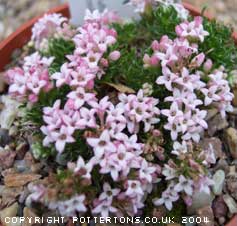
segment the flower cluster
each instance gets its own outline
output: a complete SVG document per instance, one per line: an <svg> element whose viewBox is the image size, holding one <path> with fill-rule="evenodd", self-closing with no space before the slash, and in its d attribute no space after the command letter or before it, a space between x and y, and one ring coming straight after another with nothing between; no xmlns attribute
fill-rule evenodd
<svg viewBox="0 0 237 226"><path fill-rule="evenodd" d="M174 40L169 39L167 36L163 36L159 42L155 40L152 44L152 48L154 52L152 56L145 55L144 58L145 67L154 66L161 64L162 68L162 75L157 78L156 83L159 85L164 85L168 91L172 92L171 96L166 97L164 101L171 102L170 109L162 109L161 114L167 117L168 121L164 128L170 131L172 140L177 141L180 134L182 140L186 141L191 139L196 142L199 142L202 131L208 127L205 119L207 111L200 109L202 105L208 106L213 102L218 102L218 108L224 117L226 111L231 111L231 102L233 98L227 81L223 77L223 71L215 71L214 74L210 74L206 71L207 75L203 73L200 69L203 64L205 68L211 70L211 63L210 59L205 59L206 57L204 53L198 53L198 45L197 41L203 41L208 32L203 29L202 18L197 17L191 22L185 22L175 28L179 37ZM206 96L204 100L197 95L201 92ZM206 75L210 81L207 84L203 81ZM186 29L192 31L188 33L185 31ZM182 27L183 31L180 31Z"/></svg>
<svg viewBox="0 0 237 226"><path fill-rule="evenodd" d="M113 45L116 41L116 31L113 29L109 29L107 24L117 20L116 14L111 14L106 11L101 14L98 12L90 13L88 10L85 17L85 24L81 27L77 28L79 33L73 38L74 43L75 41L76 48L73 55L68 56L69 61L61 66L61 71L52 75L52 79L56 80L56 86L60 87L65 84L75 88L92 89L94 86L94 80L96 76L100 78L103 74L103 68L99 66L101 65L108 68L109 60L115 61L119 59L120 55L119 51L115 51L110 54L109 59L103 58L104 53L107 51L109 46Z"/></svg>
<svg viewBox="0 0 237 226"><path fill-rule="evenodd" d="M41 91L48 92L53 86L51 81L50 81L48 69L54 59L53 57L48 58L39 56L41 55L37 52L29 56L25 57L24 62L23 68L19 68L19 67L12 69L7 72L5 76L6 80L10 85L9 90L9 94L17 99L21 101L28 98L29 101L33 103L37 102L39 95Z"/></svg>
<svg viewBox="0 0 237 226"><path fill-rule="evenodd" d="M36 49L40 49L44 46L44 42L47 42L48 38L50 38L54 36L57 31L57 30L62 32L61 27L62 24L67 22L67 18L63 17L59 14L46 14L46 15L38 20L39 21L35 23L32 29L32 40ZM67 35L70 35L68 34L70 33L66 32ZM64 29L66 28L64 24ZM69 31L68 28L67 31Z"/></svg>
<svg viewBox="0 0 237 226"><path fill-rule="evenodd" d="M158 77L156 81L157 85L163 85L172 94L163 100L170 103L170 109L161 109L161 115L166 117L167 121L163 129L170 131L171 138L174 142L172 153L176 155L180 159L189 154L189 146L192 142L199 143L203 130L208 128L206 120L207 111L203 110L203 106L207 106L212 105L218 108L224 118L226 111L232 111L231 102L233 98L228 82L224 78L224 73L220 69L212 72L212 61L206 58L205 53L198 53L198 42L203 42L208 33L203 27L201 17L196 17L193 21L189 22L185 21L176 27L176 32L179 37L174 40L170 40L167 36L163 36L160 41L154 41L151 46L154 52L152 56L144 55L144 67L156 67L161 65L162 69L162 75ZM185 193L184 201L189 200L195 188L193 180L180 175L174 175L175 167L171 163L171 166L167 166L163 173L165 176L172 171L171 182L169 184L168 189L164 191L161 198L154 200L155 205L165 204L168 209L172 209L172 203L178 199L180 191ZM188 163L188 167L199 166L195 159ZM209 153L201 153L199 158L209 159ZM199 179L202 189L204 185L202 178L203 176L200 172ZM207 84L204 80L208 79ZM215 163L211 160L210 164ZM200 96L201 92L204 96ZM201 69L204 68L204 73Z"/></svg>
<svg viewBox="0 0 237 226"><path fill-rule="evenodd" d="M178 26L176 28L176 32L179 37L181 37L189 39L196 39L202 42L204 41L205 36L208 36L209 34L208 32L204 30L202 23L202 18L200 17L195 17L194 21L190 22L186 21L182 23Z"/></svg>
<svg viewBox="0 0 237 226"><path fill-rule="evenodd" d="M76 48L73 55L68 56L69 62L62 65L61 72L54 73L52 77L56 82L56 86L59 88L65 84L71 86L71 91L67 95L67 100L65 105L62 110L61 101L57 100L52 107L45 107L43 111L44 115L43 118L46 124L40 128L45 136L43 145L48 146L53 142L57 151L61 154L65 149L66 145L75 142L74 133L79 130L83 130L94 129L94 132L86 140L89 146L93 151L92 159L86 160L80 155L76 164L72 164L68 167L74 174L88 182L85 184L91 184L94 179L91 174L94 168L99 167L100 174L105 175L109 175L113 181L120 184L120 189L116 188L112 189L108 182L104 182L104 192L100 194L96 200L90 200L93 205L92 213L107 216L111 213L118 214L119 209L113 206L114 200L118 200L122 203L125 199L129 214L135 215L143 205L143 200L146 194L151 192L152 185L157 182L157 174L160 170L159 165L148 163L142 156L143 144L138 142L137 134L143 122L144 131L147 132L153 129L153 125L159 122L159 110L156 106L159 101L155 98L144 96L141 89L137 95L132 94L128 95L122 94L119 95L119 101L116 105L109 101L108 95L98 101L93 91L94 85L94 80L101 77L107 60L107 67L109 62L119 60L120 54L117 50L110 53L108 59L103 58L104 53L107 52L109 46L113 45L116 41L116 32L107 26L108 21L115 20L112 16L106 12L100 15L96 12L92 13L87 12L84 25L78 29L79 33L74 38ZM70 200L55 202L51 201L48 207L52 209L57 208L62 213L74 214L74 211L82 212L86 209L72 209L64 211L68 204L80 200L82 205L84 194L75 194ZM126 134L126 130L128 130L131 136ZM109 19L104 15L110 15ZM131 200L128 205L127 200Z"/></svg>
<svg viewBox="0 0 237 226"><path fill-rule="evenodd" d="M151 130L153 124L157 124L159 122L159 118L158 117L160 113L159 109L156 107L159 102L160 101L156 99L151 97L144 97L143 92L144 91L140 90L137 95L128 95L122 94L118 97L120 101L119 108L124 109L124 114L126 118L126 122L128 127L128 131L131 133L138 133L139 131L139 125L142 121L144 124L144 132L147 132Z"/></svg>
<svg viewBox="0 0 237 226"><path fill-rule="evenodd" d="M115 106L105 97L98 102L93 95L85 106L78 104L79 108L75 108L73 103L73 108L67 103L62 111L60 108L60 100L57 101L52 108L48 107L44 109L44 121L48 124L40 129L46 136L43 143L47 146L51 143L55 142L56 149L61 153L64 149L66 143L70 143L76 141L72 134L77 130L82 130L86 128L93 128L97 130L97 136L92 135L86 139L88 144L93 150L94 156L87 162L80 156L77 163L74 167L70 167L74 173L89 180L93 179L91 173L93 168L99 165L101 174L110 175L113 181L118 182L124 187L124 191L116 197L125 200L130 200L133 211L133 216L143 206L142 201L144 196L151 191L152 184L156 183L157 171L160 167L156 164L150 164L141 156L143 147L143 144L139 143L134 130L135 129L139 132L139 123L144 122L146 132L152 129L151 125L156 123L160 120L157 117L160 111L155 107L158 101L153 98L143 96L142 90L136 95L128 95L122 94L118 97L122 101ZM111 197L102 199L103 195L101 194L92 212L97 213L101 212L106 207L107 209L103 216L108 216L109 212L115 212L115 208L111 208L113 199ZM134 135L129 136L124 133L126 128ZM74 101L83 101L78 98ZM131 175L135 173L136 177ZM100 132L103 127L103 132ZM103 209L98 211L101 207Z"/></svg>
<svg viewBox="0 0 237 226"><path fill-rule="evenodd" d="M226 81L226 76L224 72L222 70L218 70L213 72L213 73L208 75L209 82L208 82L206 87L202 88L201 91L205 96L204 102L205 106L207 106L211 104L215 106L220 112L223 118L226 116L226 112L230 112L233 111L233 107L232 107L231 103L234 97L233 93L231 93L230 87L227 80Z"/></svg>

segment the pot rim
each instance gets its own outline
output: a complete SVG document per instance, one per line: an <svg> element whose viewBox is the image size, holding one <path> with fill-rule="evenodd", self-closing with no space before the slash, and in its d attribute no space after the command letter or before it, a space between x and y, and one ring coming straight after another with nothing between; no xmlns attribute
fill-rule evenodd
<svg viewBox="0 0 237 226"><path fill-rule="evenodd" d="M44 13L39 16L35 17L32 19L26 22L17 29L5 39L1 42L0 43L0 54L1 58L0 63L0 72L4 71L5 66L11 62L11 57L14 50L22 48L30 39L31 35L31 30L33 26L37 21L40 18L46 14L56 13L60 13L64 16L68 18L70 18L70 13L68 3L55 7Z"/></svg>

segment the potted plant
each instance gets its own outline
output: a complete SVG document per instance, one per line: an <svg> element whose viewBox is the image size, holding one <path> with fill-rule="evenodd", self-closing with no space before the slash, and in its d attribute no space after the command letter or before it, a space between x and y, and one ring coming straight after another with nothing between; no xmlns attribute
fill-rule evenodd
<svg viewBox="0 0 237 226"><path fill-rule="evenodd" d="M37 204L63 216L72 217L76 223L80 219L75 216L129 217L135 217L148 223L167 223L168 217L174 217L174 221L181 224L196 221L203 224L214 225L214 215L221 224L226 223L227 212L233 215L235 211L235 196L231 190L236 183L235 170L232 166L226 172L214 170L219 158L226 158L216 151L216 143L207 142L208 136L223 137L216 131L207 133L209 118L225 119L227 114L233 110L232 101L234 97L229 82L232 78L230 72L235 69L236 49L231 29L202 17L198 11L185 3L186 10L181 4L153 1L129 1L141 15L141 20L125 22L114 13L109 11L103 13L86 11L84 23L79 29L71 26L68 21L69 14L67 4L53 12L62 12L66 17L59 14L49 14L38 20L33 20L12 36L0 46L0 53L6 61L1 65L1 69L8 63L13 50L27 44L25 49L29 56L16 60L17 67L8 70L4 75L9 85L8 94L16 101L15 105L20 114L14 115L16 120L5 124L15 139L23 139L31 148L19 158L26 163L32 157L31 164L40 166L36 173L31 169L20 172L12 167L16 156L12 150L5 150L2 159L13 159L12 164L7 165L3 174L5 187L21 187L28 189L28 193L23 202L29 208ZM18 144L16 140L6 146L10 149ZM224 185L226 173L232 184ZM39 209L35 208L36 214L46 216ZM233 218L231 225L236 225L236 218ZM217 112L210 118L207 113ZM197 217L182 217L189 214ZM151 215L156 222L151 222Z"/></svg>

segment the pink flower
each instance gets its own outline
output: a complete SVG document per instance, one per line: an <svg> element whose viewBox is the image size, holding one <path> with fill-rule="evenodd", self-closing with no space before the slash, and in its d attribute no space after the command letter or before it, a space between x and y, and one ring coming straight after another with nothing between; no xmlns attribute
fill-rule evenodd
<svg viewBox="0 0 237 226"><path fill-rule="evenodd" d="M46 187L45 187L41 184L37 185L33 185L31 182L28 186L28 188L31 194L27 197L26 202L27 203L31 203L32 201L37 202L41 201L46 193L47 191Z"/></svg>
<svg viewBox="0 0 237 226"><path fill-rule="evenodd" d="M95 128L97 128L96 120L95 115L96 111L93 109L90 110L84 107L83 106L80 110L80 114L81 118L80 117L79 124L80 124L84 127Z"/></svg>
<svg viewBox="0 0 237 226"><path fill-rule="evenodd" d="M182 130L182 128L178 120L176 119L174 120L168 121L167 125L166 123L164 127L166 130L170 130L171 132L171 136L172 140L175 140L173 141L177 140L178 136L178 135Z"/></svg>
<svg viewBox="0 0 237 226"><path fill-rule="evenodd" d="M176 55L175 48L173 46L169 46L165 52L162 52L158 51L154 53L154 57L155 55L159 61L160 59L162 67L168 66L169 64L173 64L172 63L177 61L178 60L178 56Z"/></svg>
<svg viewBox="0 0 237 226"><path fill-rule="evenodd" d="M164 179L169 180L173 179L177 177L177 171L173 168L167 164L165 164L163 170L162 169L162 173L166 178Z"/></svg>
<svg viewBox="0 0 237 226"><path fill-rule="evenodd" d="M90 51L84 59L87 63L89 67L89 68L93 69L98 67L98 64L101 58L102 58L102 54L101 53L97 53Z"/></svg>
<svg viewBox="0 0 237 226"><path fill-rule="evenodd" d="M71 79L71 75L72 69L68 67L68 63L64 63L61 67L60 72L58 72L54 73L51 77L52 77L52 79L56 80L56 87L60 87L65 84L70 84Z"/></svg>
<svg viewBox="0 0 237 226"><path fill-rule="evenodd" d="M168 67L162 67L162 69L163 75L158 77L156 81L157 84L160 85L165 85L166 88L170 91L174 90L172 85L174 82L178 77L176 74L172 73Z"/></svg>
<svg viewBox="0 0 237 226"><path fill-rule="evenodd" d="M77 32L75 28L67 23L68 22L63 22L62 25L56 28L56 35L55 35L58 39L58 37L61 38L65 39L66 40L70 40L75 36Z"/></svg>
<svg viewBox="0 0 237 226"><path fill-rule="evenodd" d="M99 101L100 102L96 101L93 101L89 103L92 108L96 110L96 112L98 115L101 121L105 120L104 119L104 115L107 109L109 109L112 104L109 100L108 102L109 98L110 97L106 96Z"/></svg>
<svg viewBox="0 0 237 226"><path fill-rule="evenodd" d="M17 68L13 69L6 73L6 78L9 83L9 94L14 97L20 101L25 100L28 96L28 100L33 103L37 102L39 95L41 91L47 92L52 88L52 84L49 78L48 68L54 59L52 58L41 57L37 51L36 53L24 58L24 62L23 69Z"/></svg>
<svg viewBox="0 0 237 226"><path fill-rule="evenodd" d="M209 128L208 127L207 122L206 123L205 119L207 115L207 111L203 110L196 109L193 113L193 114L192 118L194 122L198 125L199 125L205 129Z"/></svg>
<svg viewBox="0 0 237 226"><path fill-rule="evenodd" d="M135 8L135 12L144 13L147 7L151 5L153 2L154 4L154 0L131 0L127 3L130 5L133 5Z"/></svg>
<svg viewBox="0 0 237 226"><path fill-rule="evenodd" d="M169 122L170 121L173 121L176 117L183 116L183 113L180 109L179 111L179 107L177 103L175 102L174 101L171 105L170 109L167 109L161 110L161 113L167 117L168 117Z"/></svg>
<svg viewBox="0 0 237 226"><path fill-rule="evenodd" d="M116 150L115 146L114 145L111 140L108 130L104 130L100 136L99 138L87 138L87 141L89 145L93 148L95 156L99 159L101 159L105 152L106 151L111 152L115 152Z"/></svg>
<svg viewBox="0 0 237 226"><path fill-rule="evenodd" d="M74 101L74 105L75 109L79 109L86 103L90 103L95 100L95 94L91 93L87 93L83 88L77 88L76 91L73 91L71 92L66 96L70 99L68 100L72 100Z"/></svg>
<svg viewBox="0 0 237 226"><path fill-rule="evenodd" d="M11 96L15 97L20 100L24 98L26 96L27 90L27 78L25 75L23 70L19 68L14 68L16 69L9 70L6 75L6 76L8 80L10 85L8 91ZM12 76L13 75L15 76Z"/></svg>
<svg viewBox="0 0 237 226"><path fill-rule="evenodd" d="M189 74L189 73L188 69L184 67L182 70L181 77L180 77L176 79L175 78L175 83L179 84L179 85L183 86L189 90L192 91L194 90L193 83L193 76Z"/></svg>
<svg viewBox="0 0 237 226"><path fill-rule="evenodd" d="M132 94L130 95L120 94L119 97L120 102L117 106L117 107L126 109L124 114L126 118L127 122L127 126L130 133L137 133L139 130L139 123L143 122L145 125L144 131L147 132L152 128L151 126L159 122L158 116L160 113L159 109L155 106L158 104L159 100L151 97L145 97L142 89L138 91L137 96Z"/></svg>
<svg viewBox="0 0 237 226"><path fill-rule="evenodd" d="M138 142L138 138L136 134L133 135L129 137L125 134L123 133L119 133L121 134L118 134L115 138L119 141L124 144L127 150L128 151L132 151L134 152L135 151L139 156L140 154L141 153L143 148L143 144L139 143Z"/></svg>
<svg viewBox="0 0 237 226"><path fill-rule="evenodd" d="M100 167L101 165L100 173L103 174L110 174L113 180L114 181L118 181L119 177L119 173L122 171L122 167L117 161L113 159L111 161L110 157L112 154L111 155L107 154L107 156L100 161Z"/></svg>
<svg viewBox="0 0 237 226"><path fill-rule="evenodd" d="M107 110L106 124L108 128L114 132L115 134L121 132L126 126L126 119L123 115L124 113L124 109L117 107L115 109L114 105L111 105L109 110Z"/></svg>
<svg viewBox="0 0 237 226"><path fill-rule="evenodd" d="M75 142L75 139L73 138L74 128L70 127L68 127L62 126L60 130L59 131L55 131L51 133L52 138L56 141L55 145L56 149L59 153L62 153L64 150L66 143L71 143Z"/></svg>
<svg viewBox="0 0 237 226"><path fill-rule="evenodd" d="M44 69L49 67L52 63L54 59L54 57L48 57L50 58L44 57L42 57L39 52L36 52L30 55L25 57L24 59L24 63L23 67L25 71L30 71L32 74L34 70L40 69Z"/></svg>
<svg viewBox="0 0 237 226"><path fill-rule="evenodd" d="M101 13L100 14L99 10L95 10L91 12L90 10L86 9L85 16L84 18L85 22L94 23L99 23L103 25L107 25L112 23L116 23L120 22L120 18L119 17L116 13L117 12L109 11L106 9Z"/></svg>
<svg viewBox="0 0 237 226"><path fill-rule="evenodd" d="M216 157L214 148L212 144L209 144L209 147L201 152L200 154L200 158L204 159L203 164L209 166L216 163Z"/></svg>
<svg viewBox="0 0 237 226"><path fill-rule="evenodd" d="M212 60L208 59L207 60L204 64L203 66L205 71L205 72L209 72L212 68L213 65Z"/></svg>
<svg viewBox="0 0 237 226"><path fill-rule="evenodd" d="M195 17L194 21L190 22L187 21L182 23L176 27L176 32L178 36L185 38L195 38L203 42L205 37L209 35L209 33L208 32L204 30L202 23L202 18L200 17Z"/></svg>
<svg viewBox="0 0 237 226"><path fill-rule="evenodd" d="M193 200L191 196L185 195L183 198L184 201L187 207L192 206Z"/></svg>
<svg viewBox="0 0 237 226"><path fill-rule="evenodd" d="M203 175L199 177L199 181L198 182L197 187L200 192L204 192L208 194L210 194L211 190L210 188L214 183L215 182L206 176L203 176Z"/></svg>
<svg viewBox="0 0 237 226"><path fill-rule="evenodd" d="M216 94L218 90L218 86L211 86L209 89L205 88L201 89L201 91L205 96L205 101L204 99L205 106L211 105L210 104L214 101L218 101L220 100L220 96L219 96Z"/></svg>

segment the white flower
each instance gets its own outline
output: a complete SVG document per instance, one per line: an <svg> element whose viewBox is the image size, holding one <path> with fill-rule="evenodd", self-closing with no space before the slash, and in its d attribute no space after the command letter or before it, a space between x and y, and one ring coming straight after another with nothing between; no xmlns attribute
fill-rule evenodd
<svg viewBox="0 0 237 226"><path fill-rule="evenodd" d="M151 166L150 167L148 163L144 158L141 164L141 167L139 171L139 175L140 179L147 181L150 183L152 182L152 175L156 170L156 168Z"/></svg>
<svg viewBox="0 0 237 226"><path fill-rule="evenodd" d="M78 195L68 200L64 201L53 202L49 203L49 209L58 209L61 215L63 216L67 216L71 217L76 216L77 212L78 213L86 212L87 210L87 209L84 203L85 199L85 195L84 194L82 195Z"/></svg>
<svg viewBox="0 0 237 226"><path fill-rule="evenodd" d="M109 213L116 213L118 211L117 208L113 207L112 205L112 201L110 200L106 200L102 202L97 206L97 207L92 210L92 213L101 215L101 216L105 218L109 216Z"/></svg>
<svg viewBox="0 0 237 226"><path fill-rule="evenodd" d="M170 167L168 164L165 164L164 168L162 172L162 173L166 178L166 180L170 180L176 177L177 177L177 173L175 169Z"/></svg>
<svg viewBox="0 0 237 226"><path fill-rule="evenodd" d="M191 196L193 193L193 181L189 179L187 179L182 175L181 174L179 178L179 182L176 186L175 184L174 190L178 192L184 191L187 195Z"/></svg>
<svg viewBox="0 0 237 226"><path fill-rule="evenodd" d="M169 187L167 190L162 193L162 197L160 198L154 199L153 202L155 206L159 206L164 204L168 210L171 210L173 207L173 202L177 201L179 198L179 196L176 191L175 191L171 188Z"/></svg>
<svg viewBox="0 0 237 226"><path fill-rule="evenodd" d="M103 188L103 193L100 194L99 199L100 201L107 200L112 200L113 198L114 197L118 195L120 191L120 189L112 189L109 183L104 183Z"/></svg>
<svg viewBox="0 0 237 226"><path fill-rule="evenodd" d="M182 141L182 143L180 143L176 141L175 141L173 145L172 155L173 154L178 155L187 153L188 151L187 143L186 141Z"/></svg>
<svg viewBox="0 0 237 226"><path fill-rule="evenodd" d="M77 173L77 172L82 174L82 177L85 178L90 179L91 177L91 173L93 166L94 165L90 162L89 162L86 164L83 158L80 156L77 161L76 168L75 167L74 172Z"/></svg>
<svg viewBox="0 0 237 226"><path fill-rule="evenodd" d="M144 191L143 193L141 182L136 180L128 180L128 188L126 192L126 195L130 197L142 196L144 195Z"/></svg>

